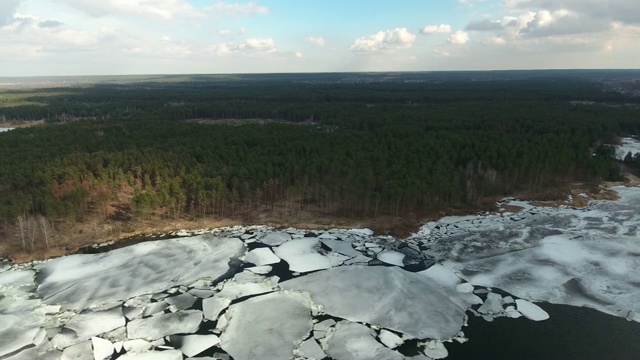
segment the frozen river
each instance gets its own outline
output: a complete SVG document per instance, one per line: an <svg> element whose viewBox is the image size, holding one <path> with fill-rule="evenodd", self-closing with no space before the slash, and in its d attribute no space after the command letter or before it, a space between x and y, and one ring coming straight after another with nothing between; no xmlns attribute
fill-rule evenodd
<svg viewBox="0 0 640 360"><path fill-rule="evenodd" d="M584 354L608 354L620 359L637 354L637 336L640 331L640 188L618 187L619 201L593 201L585 208L541 208L514 200L503 203L523 207L522 212L446 218L425 224L418 233L406 240L374 235L367 229L336 230L311 232L296 229L276 230L264 227L235 227L196 234L176 233L176 239L142 243L105 252L69 256L45 262L18 266L0 265L0 359L186 359L190 358L255 359L404 359L455 358L554 358L584 358ZM604 347L603 352L581 353L573 347L582 341L582 346ZM527 344L548 351L540 354L527 350ZM615 352L607 353L606 346L615 344Z"/></svg>

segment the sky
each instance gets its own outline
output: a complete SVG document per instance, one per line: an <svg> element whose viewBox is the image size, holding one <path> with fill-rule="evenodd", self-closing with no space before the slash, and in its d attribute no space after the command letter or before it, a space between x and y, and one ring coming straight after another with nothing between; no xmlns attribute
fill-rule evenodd
<svg viewBox="0 0 640 360"><path fill-rule="evenodd" d="M90 75L307 72L480 70L521 69L640 68L640 0L286 0L0 0L0 76Z"/></svg>

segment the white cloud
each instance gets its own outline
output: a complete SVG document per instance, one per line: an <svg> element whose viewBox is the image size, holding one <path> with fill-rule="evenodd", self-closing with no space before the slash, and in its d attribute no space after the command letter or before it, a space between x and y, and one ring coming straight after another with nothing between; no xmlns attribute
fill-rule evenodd
<svg viewBox="0 0 640 360"><path fill-rule="evenodd" d="M355 42L350 46L350 50L361 52L368 52L384 50L390 50L407 49L411 47L416 38L416 35L412 34L405 28L397 28L390 31L381 31L369 37L363 37L355 40Z"/></svg>
<svg viewBox="0 0 640 360"><path fill-rule="evenodd" d="M426 35L447 34L451 33L452 29L450 25L442 24L438 25L429 25L424 27L421 31L422 34Z"/></svg>
<svg viewBox="0 0 640 360"><path fill-rule="evenodd" d="M447 51L442 49L435 49L433 50L436 55L436 56L441 57L448 57L452 55Z"/></svg>
<svg viewBox="0 0 640 360"><path fill-rule="evenodd" d="M237 54L249 56L275 53L279 51L273 39L269 38L251 38L239 43L231 43L229 42L220 44L215 47L215 50L218 55L223 56L233 54Z"/></svg>
<svg viewBox="0 0 640 360"><path fill-rule="evenodd" d="M492 36L494 37L487 38L484 42L485 44L490 45L502 45L506 44L506 40L504 38L497 36Z"/></svg>
<svg viewBox="0 0 640 360"><path fill-rule="evenodd" d="M463 31L456 31L450 36L448 41L453 44L458 45L463 45L468 43L470 39L467 33Z"/></svg>
<svg viewBox="0 0 640 360"><path fill-rule="evenodd" d="M295 52L295 54L294 54L296 58L303 58L303 54L300 52Z"/></svg>
<svg viewBox="0 0 640 360"><path fill-rule="evenodd" d="M561 10L568 10L587 15L592 18L599 19L605 19L627 23L640 23L640 1L634 0L508 0L504 3L508 8L529 9L545 9L550 11Z"/></svg>
<svg viewBox="0 0 640 360"><path fill-rule="evenodd" d="M485 19L480 21L473 21L468 24L465 28L466 31L494 31L503 29L503 25L499 22L494 22L488 19Z"/></svg>
<svg viewBox="0 0 640 360"><path fill-rule="evenodd" d="M312 44L320 46L325 46L326 42L324 38L320 37L308 37L304 39L306 40L305 41Z"/></svg>
<svg viewBox="0 0 640 360"><path fill-rule="evenodd" d="M0 0L0 27L5 25L9 23L13 19L21 0Z"/></svg>
<svg viewBox="0 0 640 360"><path fill-rule="evenodd" d="M246 28L242 27L236 30L226 28L220 29L218 30L218 34L222 36L235 36L242 35L246 33Z"/></svg>
<svg viewBox="0 0 640 360"><path fill-rule="evenodd" d="M261 5L257 2L239 3L235 3L231 4L223 2L219 2L207 7L201 8L197 8L192 5L186 0L102 0L98 1L76 0L53 0L53 1L64 4L84 12L91 16L98 17L113 15L121 15L142 16L165 20L169 20L177 18L194 18L206 16L246 16L260 14L267 14L270 10L266 7Z"/></svg>

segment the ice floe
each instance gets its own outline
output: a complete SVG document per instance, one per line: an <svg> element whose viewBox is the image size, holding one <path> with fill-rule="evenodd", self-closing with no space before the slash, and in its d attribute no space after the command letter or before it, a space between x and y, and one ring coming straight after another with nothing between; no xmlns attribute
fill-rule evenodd
<svg viewBox="0 0 640 360"><path fill-rule="evenodd" d="M244 246L241 240L232 238L218 238L208 235L190 238L141 243L137 245L114 250L106 253L87 255L74 255L53 260L36 266L39 282L38 293L47 304L60 304L70 309L78 310L97 306L107 303L125 300L138 295L159 292L176 285L191 284L205 274L214 280L229 271L228 261L239 256L244 252Z"/></svg>
<svg viewBox="0 0 640 360"><path fill-rule="evenodd" d="M330 357L336 360L368 360L373 359L400 360L405 358L402 354L386 347L376 341L369 328L361 324L350 322L341 322L336 325L336 330L327 339L323 341L326 352Z"/></svg>
<svg viewBox="0 0 640 360"><path fill-rule="evenodd" d="M280 258L287 262L291 271L302 273L325 269L340 265L346 260L350 258L335 252L331 252L327 254L322 254L319 252L320 244L320 240L316 238L302 238L289 241L279 246L275 250L275 254Z"/></svg>
<svg viewBox="0 0 640 360"><path fill-rule="evenodd" d="M130 339L138 339L153 340L161 338L168 335L177 334L193 333L197 331L203 318L202 312L195 310L189 310L146 318L133 320L127 324L127 337Z"/></svg>
<svg viewBox="0 0 640 360"><path fill-rule="evenodd" d="M278 292L257 297L232 305L227 312L229 320L228 326L220 338L222 348L230 354L235 360L256 359L285 359L292 358L294 347L302 341L311 332L312 326L310 305L306 299L301 295Z"/></svg>
<svg viewBox="0 0 640 360"><path fill-rule="evenodd" d="M531 320L540 321L548 319L549 315L542 309L538 306L528 301L521 299L516 300L517 309L522 315Z"/></svg>
<svg viewBox="0 0 640 360"><path fill-rule="evenodd" d="M381 267L338 267L283 282L279 285L285 289L301 291L309 293L313 302L320 305L327 314L355 322L364 322L400 332L417 339L449 339L459 332L464 322L465 311L475 300L475 296L458 292L453 288L443 288L426 276L408 272L396 267L389 268ZM411 309L411 311L395 311L402 308Z"/></svg>
<svg viewBox="0 0 640 360"><path fill-rule="evenodd" d="M178 347L181 352L186 356L191 357L195 356L201 353L206 350L218 345L220 341L219 337L215 335L188 335L184 336L174 335L170 337L170 341L174 346Z"/></svg>

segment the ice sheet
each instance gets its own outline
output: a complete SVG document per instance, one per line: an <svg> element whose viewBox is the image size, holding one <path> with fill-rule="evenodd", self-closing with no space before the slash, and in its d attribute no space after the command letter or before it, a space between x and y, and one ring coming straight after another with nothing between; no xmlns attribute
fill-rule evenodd
<svg viewBox="0 0 640 360"><path fill-rule="evenodd" d="M313 302L322 306L326 313L351 321L372 324L403 333L413 338L422 339L430 338L441 339L449 339L458 333L464 322L465 312L475 296L457 292L454 287L444 287L425 276L405 271L397 267L339 267L315 273L283 282L279 285L285 289L301 291L309 293ZM398 311L398 309L411 309L411 311Z"/></svg>
<svg viewBox="0 0 640 360"><path fill-rule="evenodd" d="M312 328L310 309L308 302L305 298L297 294L290 294L279 292L256 297L233 305L232 304L227 313L229 320L228 326L221 336L221 347L236 360L255 359L287 359L293 357L293 348L308 336Z"/></svg>
<svg viewBox="0 0 640 360"><path fill-rule="evenodd" d="M274 264L278 263L282 260L276 256L269 248L258 248L248 252L245 256L245 261L251 263L255 264L256 266L260 266Z"/></svg>
<svg viewBox="0 0 640 360"><path fill-rule="evenodd" d="M319 253L320 240L316 238L302 238L289 241L281 245L275 249L275 254L280 258L287 262L291 271L302 273L325 269L342 264L344 261L349 259L349 257L335 253L323 254Z"/></svg>
<svg viewBox="0 0 640 360"><path fill-rule="evenodd" d="M147 242L101 254L83 255L75 255L57 259L35 266L39 270L38 281L38 294L49 304L61 304L71 309L83 309L111 302L124 300L142 294L159 292L177 285L188 285L202 277L217 278L229 271L229 259L239 257L244 251L242 240L230 238L217 238L210 235L204 235L191 238Z"/></svg>
<svg viewBox="0 0 640 360"><path fill-rule="evenodd" d="M373 337L369 328L361 324L350 322L341 322L336 325L336 331L329 336L325 342L326 350L327 354L333 359L338 360L368 360L375 359L398 360L406 359L403 355L384 346L376 341Z"/></svg>
<svg viewBox="0 0 640 360"><path fill-rule="evenodd" d="M159 339L165 336L175 334L183 334L196 333L203 318L202 312L195 310L187 310L174 313L158 315L153 317L133 320L127 324L127 337L130 339L139 339L152 340Z"/></svg>

